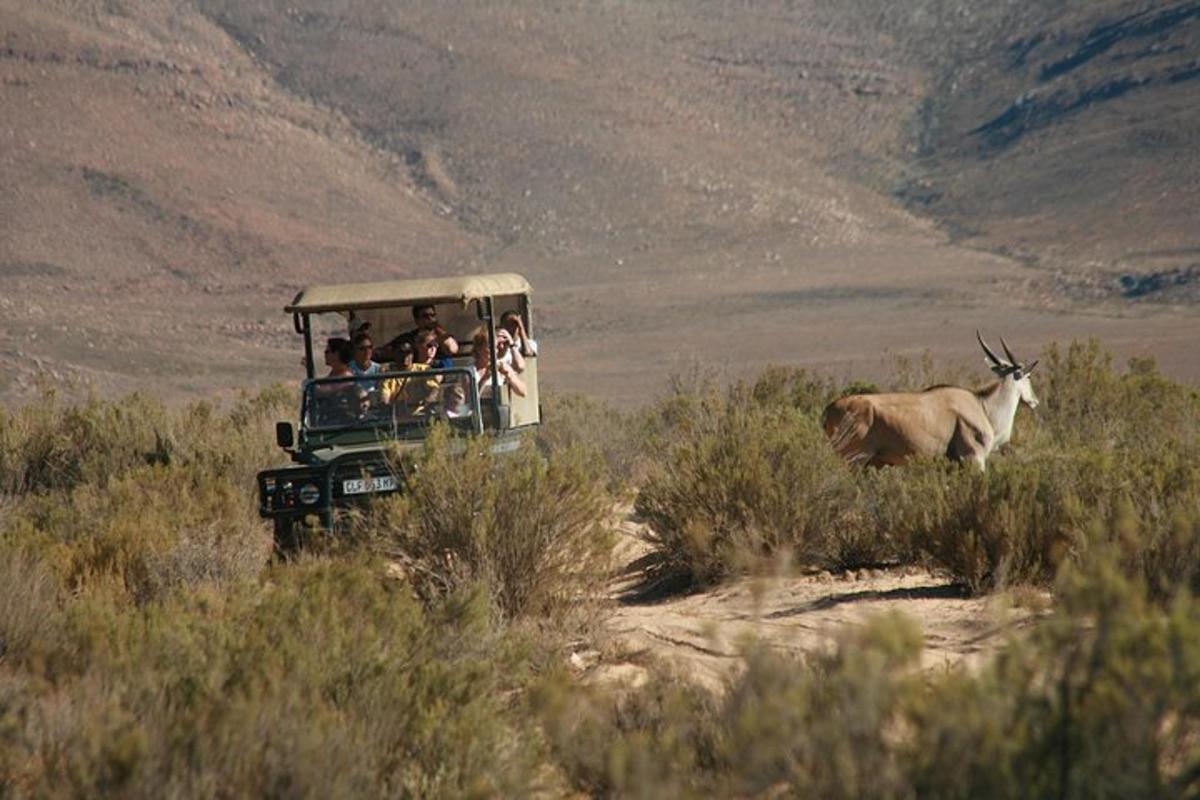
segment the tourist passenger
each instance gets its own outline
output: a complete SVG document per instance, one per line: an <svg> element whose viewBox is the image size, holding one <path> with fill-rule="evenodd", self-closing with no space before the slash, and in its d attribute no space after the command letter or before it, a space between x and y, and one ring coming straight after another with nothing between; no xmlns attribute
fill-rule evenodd
<svg viewBox="0 0 1200 800"><path fill-rule="evenodd" d="M417 335L423 332L432 332L436 335L439 347L438 352L443 359L448 360L459 352L459 345L455 338L443 327L439 324L436 307L432 305L413 306L412 315L417 327L411 330L400 334L387 343L380 351L393 361L396 347L402 342L406 341L415 344ZM439 366L451 366L448 362ZM422 354L418 353L418 362Z"/></svg>
<svg viewBox="0 0 1200 800"><path fill-rule="evenodd" d="M391 352L391 359L393 363L393 371L408 371L412 369L415 357L415 352L412 343L407 341L403 341L395 345Z"/></svg>
<svg viewBox="0 0 1200 800"><path fill-rule="evenodd" d="M355 312L351 311L348 321L348 331L351 341L360 334L369 333L371 329L371 323L363 318L358 316Z"/></svg>
<svg viewBox="0 0 1200 800"><path fill-rule="evenodd" d="M349 378L354 375L351 368L354 350L350 341L340 337L328 338L324 353L324 363L330 370L312 389L313 403L309 411L312 423L320 425L342 424L350 421L353 415L351 407L356 393L353 383L340 381L326 383L323 379ZM306 385L313 383L306 380Z"/></svg>
<svg viewBox="0 0 1200 800"><path fill-rule="evenodd" d="M503 312L501 319L501 327L508 332L518 346L521 354L526 357L536 357L538 353L537 341L529 337L526 331L521 314L514 310Z"/></svg>
<svg viewBox="0 0 1200 800"><path fill-rule="evenodd" d="M349 366L352 373L361 376L368 376L378 374L381 370L381 366L373 360L373 342L369 334L361 333L354 338L354 356Z"/></svg>
<svg viewBox="0 0 1200 800"><path fill-rule="evenodd" d="M499 328L496 332L497 364L508 364L517 373L523 373L526 368L526 363L519 347L515 345L512 335L505 328Z"/></svg>
<svg viewBox="0 0 1200 800"><path fill-rule="evenodd" d="M423 414L433 409L441 381L441 375L432 375L419 377L397 378L386 381L383 390L384 401L394 404L400 401L412 414ZM438 349L437 336L431 331L417 332L413 346L412 361L399 369L412 372L423 372L434 368ZM398 344L402 354L407 343Z"/></svg>
<svg viewBox="0 0 1200 800"><path fill-rule="evenodd" d="M467 391L462 382L457 381L443 389L443 396L442 411L448 419L455 419L471 416L471 409L467 402Z"/></svg>
<svg viewBox="0 0 1200 800"><path fill-rule="evenodd" d="M480 329L473 336L473 352L474 370L478 394L482 398L492 397L493 358L488 345L486 332ZM516 373L512 366L504 363L498 363L495 368L495 374L501 387L508 385L511 391L521 397L525 396L527 391L525 383Z"/></svg>
<svg viewBox="0 0 1200 800"><path fill-rule="evenodd" d="M349 340L339 337L330 337L327 342L324 354L324 363L329 369L329 373L325 377L329 378L348 377L353 374L350 367L354 354L353 346Z"/></svg>

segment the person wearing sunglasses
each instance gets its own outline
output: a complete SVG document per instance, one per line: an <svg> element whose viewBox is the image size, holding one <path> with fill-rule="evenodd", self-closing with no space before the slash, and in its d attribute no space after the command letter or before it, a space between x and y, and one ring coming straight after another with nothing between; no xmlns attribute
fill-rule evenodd
<svg viewBox="0 0 1200 800"><path fill-rule="evenodd" d="M401 401L410 413L418 415L433 411L441 382L441 375L426 376L396 379L385 382L384 393L385 401L394 404ZM416 333L412 347L411 362L405 356L405 365L402 369L409 372L422 372L437 368L437 359L439 343L435 333L430 330ZM397 346L403 351L405 342Z"/></svg>
<svg viewBox="0 0 1200 800"><path fill-rule="evenodd" d="M373 360L373 342L369 334L361 333L354 338L353 347L353 359L348 366L353 374L360 376L368 376L378 374L381 370L380 364Z"/></svg>
<svg viewBox="0 0 1200 800"><path fill-rule="evenodd" d="M354 349L351 341L340 337L330 337L327 342L324 352L324 363L329 369L328 373L312 387L312 401L309 408L310 422L317 424L344 424L353 417L351 403L356 392L353 383L341 381L327 382L323 379L347 378L354 375L351 368L353 361ZM305 380L306 385L314 382Z"/></svg>
<svg viewBox="0 0 1200 800"><path fill-rule="evenodd" d="M430 331L436 336L440 356L445 362L441 366L450 366L449 359L459 352L459 343L439 322L436 307L432 305L413 306L412 312L415 328L398 335L381 348L379 354L381 359L395 361L399 343L409 342L416 346L418 335ZM418 353L418 362L422 354Z"/></svg>

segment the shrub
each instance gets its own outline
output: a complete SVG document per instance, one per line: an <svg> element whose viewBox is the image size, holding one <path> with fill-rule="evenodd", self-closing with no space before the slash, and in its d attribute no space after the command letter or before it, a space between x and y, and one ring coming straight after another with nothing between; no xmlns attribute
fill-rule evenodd
<svg viewBox="0 0 1200 800"><path fill-rule="evenodd" d="M550 680L538 696L551 750L576 788L587 793L616 796L744 797L748 796L877 797L1187 797L1200 789L1200 753L1195 738L1200 718L1194 687L1200 676L1200 615L1195 601L1185 596L1164 608L1153 603L1139 580L1122 577L1117 547L1100 546L1086 570L1067 570L1059 584L1060 605L1055 613L993 661L972 670L920 673L920 630L900 617L882 616L841 639L832 653L812 655L804 665L750 644L745 672L731 679L723 697L707 696L662 672L643 689L628 689L618 700L602 691L565 690Z"/></svg>
<svg viewBox="0 0 1200 800"><path fill-rule="evenodd" d="M597 460L581 449L553 452L544 458L528 441L512 454L495 455L491 439L453 440L446 429L437 429L429 438L417 462L400 468L409 476L407 491L379 502L363 526L381 552L402 562L419 593L429 601L479 581L489 586L497 609L505 618L553 617L593 595L608 575L611 540L605 525L610 508Z"/></svg>
<svg viewBox="0 0 1200 800"><path fill-rule="evenodd" d="M673 427L674 442L637 496L636 509L654 529L663 577L682 578L692 585L703 586L771 556L788 553L803 563L832 566L863 556L877 563L890 555L886 544L879 544L866 554L838 548L839 543L853 543L856 551L863 541L842 534L857 523L857 490L847 470L836 460L815 420L784 403L757 403L754 388L739 386L723 396L713 392L696 399L674 398L674 414L692 405ZM779 397L778 384L764 392L759 384L759 396Z"/></svg>
<svg viewBox="0 0 1200 800"><path fill-rule="evenodd" d="M660 408L667 444L642 488L636 506L656 531L663 573L690 585L704 585L786 551L802 564L834 568L928 561L977 593L1010 584L1049 585L1065 559L1082 557L1085 532L1099 525L1108 530L1138 529L1125 537L1126 568L1142 574L1160 598L1169 597L1179 586L1198 585L1194 509L1200 507L1200 394L1161 376L1151 362L1135 360L1124 374L1113 368L1111 360L1095 342L1048 348L1038 387L1045 413L1021 413L1012 444L992 456L984 474L937 459L884 470L852 470L834 459L815 422L831 386L798 370L768 369L754 384L737 386L724 395L711 387L670 397ZM903 384L938 374L928 360L918 369L901 363L897 382Z"/></svg>
<svg viewBox="0 0 1200 800"><path fill-rule="evenodd" d="M79 406L60 406L51 392L38 402L12 413L0 412L0 482L5 490L5 513L0 522L0 541L17 553L41 553L45 562L71 590L106 587L140 603L183 585L239 579L257 573L265 563L271 540L256 513L254 473L278 456L268 424L286 398L287 391L277 388L237 400L225 414L205 402L174 411L137 394L113 403L91 400Z"/></svg>
<svg viewBox="0 0 1200 800"><path fill-rule="evenodd" d="M0 614L0 661L21 662L36 658L38 653L53 644L60 632L55 623L59 606L59 584L52 570L32 554L8 547L0 547Z"/></svg>
<svg viewBox="0 0 1200 800"><path fill-rule="evenodd" d="M363 558L333 562L312 558L271 569L266 583L247 582L218 591L187 592L131 610L94 596L73 598L55 618L65 637L41 667L28 666L30 680L0 683L0 784L31 795L237 796L523 796L530 791L533 765L541 759L538 739L517 733L523 716L510 710L513 695L527 680L525 643L490 629L487 595L473 588L427 610L412 600L404 584L384 578L379 564Z"/></svg>
<svg viewBox="0 0 1200 800"><path fill-rule="evenodd" d="M270 536L258 519L247 487L239 487L205 470L180 467L142 466L102 486L87 483L65 493L27 498L13 509L6 520L3 538L15 546L44 550L67 586L74 591L90 587L113 589L137 601L145 601L174 587L209 580L234 580L259 573L271 550Z"/></svg>
<svg viewBox="0 0 1200 800"><path fill-rule="evenodd" d="M611 492L618 495L626 494L642 480L653 450L653 444L657 431L656 420L650 410L621 411L604 402L580 394L560 395L546 395L544 422L537 435L538 444L546 455L581 448L598 455L605 470L605 480Z"/></svg>
<svg viewBox="0 0 1200 800"><path fill-rule="evenodd" d="M135 393L113 403L91 399L80 405L62 406L53 390L47 390L37 401L10 413L0 408L0 494L14 495L72 488L85 484L101 485L141 466L175 464L200 465L224 471L233 480L252 474L265 462L278 456L267 424L290 400L290 391L278 385L255 395L245 395L222 417L212 405L201 402L176 412L169 412L160 402Z"/></svg>
<svg viewBox="0 0 1200 800"><path fill-rule="evenodd" d="M1194 687L1200 675L1200 616L1194 600L1182 597L1165 610L1153 606L1140 581L1123 578L1112 546L1101 546L1084 571L1070 570L1058 586L1059 607L1025 642L1014 643L977 677L954 675L934 684L932 694L913 710L913 736L906 750L914 785L921 796L1017 797L1022 796L1153 797L1193 796L1197 790L1200 761L1194 738L1200 718Z"/></svg>

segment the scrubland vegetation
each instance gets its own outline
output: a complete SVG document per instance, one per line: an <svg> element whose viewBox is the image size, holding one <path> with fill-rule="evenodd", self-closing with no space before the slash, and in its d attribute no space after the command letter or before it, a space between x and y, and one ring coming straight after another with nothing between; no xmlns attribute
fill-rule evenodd
<svg viewBox="0 0 1200 800"><path fill-rule="evenodd" d="M218 408L204 403L173 410L143 396L65 406L48 394L39 404L0 413L0 796L464 796L1185 797L1200 790L1200 609L1192 598L1200 579L1200 396L1139 361L1119 370L1097 344L1050 347L1034 380L1044 405L1018 415L1015 440L982 473L935 462L882 471L851 470L832 457L816 423L823 404L843 388L822 377L778 368L738 386L679 390L652 407L624 413L581 398L555 398L538 439L510 458L458 447L440 430L420 457L408 494L378 502L294 560L273 561L269 528L256 517L253 474L278 458L270 423L292 413L290 394L277 389ZM569 646L601 635L595 623L609 563L611 507L630 496L655 532L656 580L682 590L786 563L795 571L920 563L979 593L1027 584L1054 589L1053 611L979 671L921 672L915 622L887 616L800 664L747 643L747 668L716 696L659 664L646 687L583 686L565 666ZM907 386L944 378L928 363L898 368L895 383Z"/></svg>
<svg viewBox="0 0 1200 800"><path fill-rule="evenodd" d="M801 565L836 568L919 561L941 569L976 593L1011 584L1050 584L1063 560L1082 557L1096 541L1119 540L1124 567L1146 580L1157 596L1168 597L1178 588L1200 589L1200 394L1165 378L1148 362L1136 362L1119 372L1096 342L1049 348L1033 380L1044 403L1034 412L1019 410L1013 442L989 462L986 474L937 460L890 470L851 470L837 464L819 427L820 409L841 390L829 382L800 372L768 371L755 382L674 397L664 407L672 421L666 446L640 490L636 506L658 533L663 573L699 587L782 553ZM930 365L924 366L925 383L942 379ZM912 385L911 368L905 368L903 384Z"/></svg>

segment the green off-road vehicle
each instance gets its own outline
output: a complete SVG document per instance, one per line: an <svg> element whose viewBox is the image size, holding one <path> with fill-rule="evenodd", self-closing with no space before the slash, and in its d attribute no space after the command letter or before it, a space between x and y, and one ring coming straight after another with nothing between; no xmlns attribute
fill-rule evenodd
<svg viewBox="0 0 1200 800"><path fill-rule="evenodd" d="M515 449L519 433L541 423L537 383L537 359L529 304L530 284L518 274L487 275L314 287L302 290L284 310L292 315L295 331L303 337L307 378L303 383L298 430L289 422L277 422L276 439L295 464L258 473L260 515L273 521L277 546L285 551L298 545L303 531L316 526L332 531L340 511L371 497L402 490L405 478L396 467L396 451L417 450L438 419L465 435L493 434L496 449ZM374 344L389 359L420 331L434 326L441 340L449 333L459 344L459 352L450 358L443 348L433 365L381 362L377 372L346 377L319 377L326 371L318 363L330 337L352 340L357 333L368 332ZM524 395L505 382L499 369L477 370L474 350L484 335L492 357L508 348L510 338L501 328L502 317L511 328L519 323L526 337L512 348L525 351L519 377Z"/></svg>

